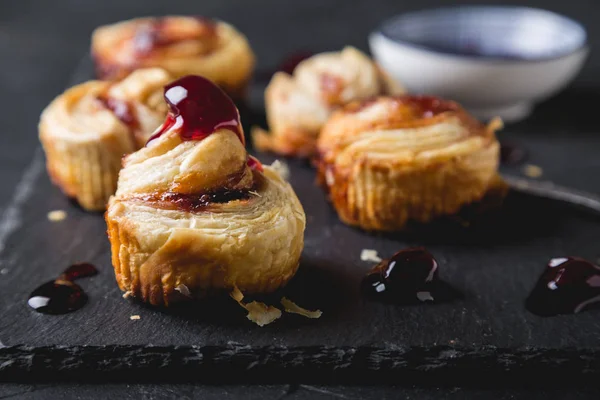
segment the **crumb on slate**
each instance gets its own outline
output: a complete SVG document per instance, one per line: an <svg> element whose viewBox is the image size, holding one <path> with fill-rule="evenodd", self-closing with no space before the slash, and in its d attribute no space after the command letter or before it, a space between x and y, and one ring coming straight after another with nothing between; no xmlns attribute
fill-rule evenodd
<svg viewBox="0 0 600 400"><path fill-rule="evenodd" d="M179 284L174 290L178 291L180 293L185 296L190 297L191 297L191 293L189 289L186 285L182 284Z"/></svg>
<svg viewBox="0 0 600 400"><path fill-rule="evenodd" d="M360 257L362 261L366 261L381 262L382 260L378 255L377 251L372 249L363 249L361 253Z"/></svg>
<svg viewBox="0 0 600 400"><path fill-rule="evenodd" d="M4 275L8 274L9 270L8 268L3 268L0 270L0 274L3 275Z"/></svg>
<svg viewBox="0 0 600 400"><path fill-rule="evenodd" d="M290 176L290 171L288 166L286 163L279 160L275 160L271 165L270 167L274 169L284 180L289 180Z"/></svg>
<svg viewBox="0 0 600 400"><path fill-rule="evenodd" d="M525 165L523 169L523 173L527 176L531 178L538 178L542 176L543 174L543 169L540 167L536 165L530 164L526 165Z"/></svg>
<svg viewBox="0 0 600 400"><path fill-rule="evenodd" d="M67 217L67 213L63 210L55 210L48 212L47 219L53 222L58 222L63 220Z"/></svg>
<svg viewBox="0 0 600 400"><path fill-rule="evenodd" d="M131 315L130 318L130 320L139 320L141 318L140 315Z"/></svg>

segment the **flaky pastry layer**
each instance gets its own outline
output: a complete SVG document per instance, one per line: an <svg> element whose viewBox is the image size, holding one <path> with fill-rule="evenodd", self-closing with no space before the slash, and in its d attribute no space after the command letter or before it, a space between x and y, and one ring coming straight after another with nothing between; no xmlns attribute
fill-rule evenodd
<svg viewBox="0 0 600 400"><path fill-rule="evenodd" d="M296 272L303 247L305 216L303 209L292 188L273 168L265 167L263 172L252 170L246 165L246 154L242 144L234 133L222 129L201 141L183 142L175 135L158 138L156 143L127 157L120 177L118 193L111 199L106 216L116 278L121 289L151 304L160 305L184 299L179 288L184 287L192 297L202 296L213 291L238 289L245 293L263 293L273 291L287 283ZM209 201L191 209L188 204L170 203L171 196L165 201L156 201L157 193L183 197L187 199L201 193L241 193L239 199Z"/></svg>
<svg viewBox="0 0 600 400"><path fill-rule="evenodd" d="M204 76L223 88L232 98L242 98L254 68L255 58L246 38L232 26L224 22L197 17L176 16L157 18L139 18L97 28L92 35L92 53L96 64L98 76L103 79L118 79L139 68L150 67L161 67L177 78L187 75L199 75Z"/></svg>
<svg viewBox="0 0 600 400"><path fill-rule="evenodd" d="M401 230L409 221L428 222L437 217L457 213L463 206L482 199L491 188L502 184L497 173L499 158L499 145L494 133L494 126L485 127L471 117L457 104L438 99L413 96L383 97L352 104L335 113L324 127L318 142L317 164L321 183L329 192L331 200L343 222L369 230Z"/></svg>
<svg viewBox="0 0 600 400"><path fill-rule="evenodd" d="M113 83L100 81L91 81L72 87L56 98L42 113L39 125L39 134L46 156L48 172L54 183L62 189L67 195L76 199L82 207L88 210L104 210L109 197L114 194L123 155L130 153L144 145L149 136L162 122L167 111L162 96L162 87L172 79L168 73L160 69L146 69L135 72L122 81Z"/></svg>

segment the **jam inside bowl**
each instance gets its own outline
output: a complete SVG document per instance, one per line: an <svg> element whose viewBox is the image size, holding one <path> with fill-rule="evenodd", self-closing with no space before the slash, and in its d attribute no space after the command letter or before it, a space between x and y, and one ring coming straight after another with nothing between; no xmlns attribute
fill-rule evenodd
<svg viewBox="0 0 600 400"><path fill-rule="evenodd" d="M434 94L454 99L460 102L481 118L487 118L498 115L509 121L521 119L529 114L534 103L555 93L569 83L579 71L588 52L586 32L582 25L566 17L544 10L522 7L481 6L443 8L407 13L392 18L384 22L370 37L370 43L373 54L382 67L399 80L412 92Z"/></svg>

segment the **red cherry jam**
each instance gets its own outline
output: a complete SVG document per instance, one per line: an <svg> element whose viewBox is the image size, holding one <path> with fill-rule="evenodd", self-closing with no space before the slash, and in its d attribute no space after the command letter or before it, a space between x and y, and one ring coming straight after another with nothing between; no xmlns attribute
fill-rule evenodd
<svg viewBox="0 0 600 400"><path fill-rule="evenodd" d="M216 131L222 129L228 129L235 133L245 146L245 141L238 110L232 100L217 86L209 80L200 76L188 75L165 86L164 96L169 108L167 118L159 130L149 139L147 144L161 136L170 129L177 129L182 141L197 140L202 140L209 136ZM262 172L264 166L255 158L249 155L248 166L252 169Z"/></svg>
<svg viewBox="0 0 600 400"><path fill-rule="evenodd" d="M132 131L139 129L139 122L136 115L135 111L131 105L127 102L122 100L109 97L99 97L98 99L103 106L109 110L122 122Z"/></svg>
<svg viewBox="0 0 600 400"><path fill-rule="evenodd" d="M38 312L49 314L65 314L76 310L82 307L87 303L88 297L81 287L72 281L82 278L96 275L98 271L92 264L86 263L78 263L70 266L60 275L58 279L47 282L35 289L30 295L28 299L28 305Z"/></svg>
<svg viewBox="0 0 600 400"><path fill-rule="evenodd" d="M460 297L460 293L446 283L440 280L438 276L438 264L434 257L424 248L409 248L396 253L388 260L384 260L374 267L365 277L362 282L362 292L368 297L372 299L401 304L437 303L451 300Z"/></svg>
<svg viewBox="0 0 600 400"><path fill-rule="evenodd" d="M169 108L169 112L166 120L161 129L150 138L148 143L159 137L171 128L177 128L181 139L185 141L194 140L201 140L207 137L219 129L228 129L237 134L241 142L245 144L242 128L239 119L239 112L231 99L217 86L209 80L199 76L189 75L172 82L164 88L164 96Z"/></svg>
<svg viewBox="0 0 600 400"><path fill-rule="evenodd" d="M541 316L552 316L560 314L568 314L577 313L598 305L600 301L600 267L584 259L576 257L566 257L551 259L526 301L526 308L534 314Z"/></svg>
<svg viewBox="0 0 600 400"><path fill-rule="evenodd" d="M137 57L143 57L149 55L156 49L174 44L181 40L202 39L208 40L216 38L217 27L214 21L204 17L198 16L193 17L198 23L198 29L189 31L179 31L176 29L169 29L174 25L174 21L167 17L153 19L150 23L144 24L137 29L133 38L133 48Z"/></svg>

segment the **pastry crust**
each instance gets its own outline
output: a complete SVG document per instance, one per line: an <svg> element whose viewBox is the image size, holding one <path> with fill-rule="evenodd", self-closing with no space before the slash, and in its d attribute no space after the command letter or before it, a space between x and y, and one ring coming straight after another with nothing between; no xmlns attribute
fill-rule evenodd
<svg viewBox="0 0 600 400"><path fill-rule="evenodd" d="M56 98L42 113L39 125L39 136L46 154L48 172L52 180L67 195L76 199L81 206L88 210L104 210L109 197L115 192L122 156L132 152L144 145L149 136L162 122L167 111L162 95L163 87L171 78L168 73L160 69L146 69L134 72L123 81L114 83L98 81L91 81L72 87Z"/></svg>
<svg viewBox="0 0 600 400"><path fill-rule="evenodd" d="M238 136L229 130L221 129L202 140L182 141L176 133L168 132L152 142L151 145L125 158L116 195L111 199L105 216L112 250L112 260L119 288L153 305L165 305L185 298L176 288L185 287L194 298L219 290L232 291L236 287L244 293L263 293L273 291L287 283L296 272L303 247L305 216L303 209L291 186L273 168L265 167L263 172L251 169L247 164L247 154ZM202 201L202 194L237 193L237 198Z"/></svg>
<svg viewBox="0 0 600 400"><path fill-rule="evenodd" d="M330 198L342 221L369 230L401 230L409 221L428 222L437 217L457 213L464 205L481 200L490 190L504 185L497 172L499 161L499 144L494 133L496 123L484 126L470 116L456 103L432 97L418 96L401 96L397 97L382 97L350 104L334 114L324 127L318 142L318 155L316 160L321 184L329 191Z"/></svg>
<svg viewBox="0 0 600 400"><path fill-rule="evenodd" d="M223 88L231 97L239 99L243 98L255 64L255 57L245 37L232 26L224 22L210 20L202 17L180 16L168 16L159 18L141 18L129 20L97 28L92 35L92 52L96 65L98 77L102 79L119 79L138 68L149 67L161 67L177 78L187 75L199 75L204 76Z"/></svg>
<svg viewBox="0 0 600 400"><path fill-rule="evenodd" d="M352 101L385 94L400 94L404 92L403 88L388 76L367 56L353 47L346 47L342 51L318 54L300 63L291 75L280 71L274 75L265 92L266 112L270 133L255 128L253 135L254 144L259 150L270 151L289 156L308 157L314 153L318 136L321 128L335 109Z"/></svg>

